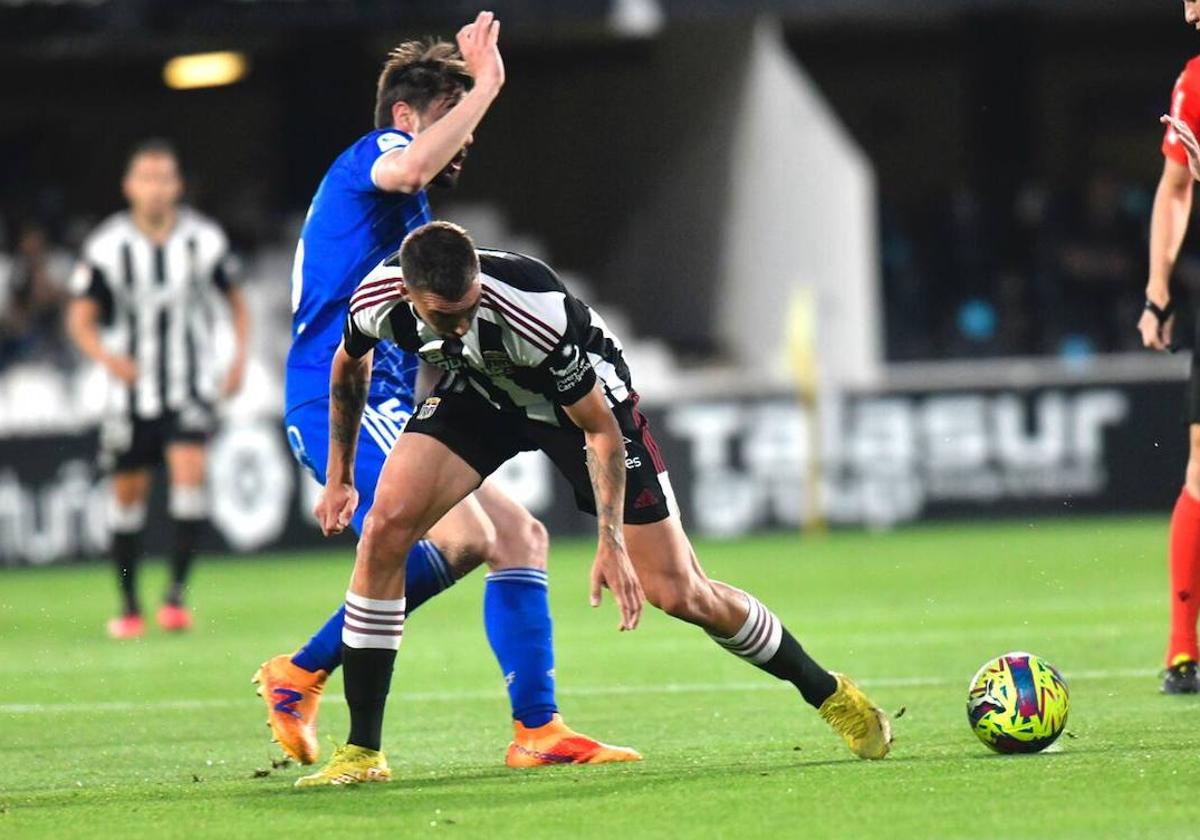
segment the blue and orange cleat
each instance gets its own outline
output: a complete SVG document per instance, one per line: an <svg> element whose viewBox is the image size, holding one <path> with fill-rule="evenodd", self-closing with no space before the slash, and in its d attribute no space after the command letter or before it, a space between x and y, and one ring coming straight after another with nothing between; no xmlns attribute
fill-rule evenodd
<svg viewBox="0 0 1200 840"><path fill-rule="evenodd" d="M193 622L191 611L185 606L167 603L162 605L156 615L158 625L162 630L170 632L183 632L191 629Z"/></svg>
<svg viewBox="0 0 1200 840"><path fill-rule="evenodd" d="M143 618L136 614L127 614L109 620L106 626L107 632L110 637L117 640L127 640L139 638L145 634L145 623Z"/></svg>
<svg viewBox="0 0 1200 840"><path fill-rule="evenodd" d="M329 673L325 671L310 672L292 663L290 654L283 654L263 662L251 680L257 687L256 692L264 701L267 707L268 721L274 740L288 756L302 764L312 764L318 760L320 751L317 733L317 721L320 699Z"/></svg>
<svg viewBox="0 0 1200 840"><path fill-rule="evenodd" d="M564 764L598 764L614 762L640 761L642 756L631 748L608 745L576 732L566 725L558 713L547 724L534 728L527 728L519 721L514 721L514 738L507 749L506 764L513 768L527 768L540 766Z"/></svg>

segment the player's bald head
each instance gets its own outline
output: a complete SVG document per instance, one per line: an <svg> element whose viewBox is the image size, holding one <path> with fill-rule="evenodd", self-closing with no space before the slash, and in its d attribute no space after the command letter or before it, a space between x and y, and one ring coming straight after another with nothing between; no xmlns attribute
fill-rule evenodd
<svg viewBox="0 0 1200 840"><path fill-rule="evenodd" d="M405 237L400 250L400 263L405 285L411 290L431 293L446 301L457 301L463 299L474 285L479 275L479 262L473 241L464 229L450 222L436 221L420 226Z"/></svg>

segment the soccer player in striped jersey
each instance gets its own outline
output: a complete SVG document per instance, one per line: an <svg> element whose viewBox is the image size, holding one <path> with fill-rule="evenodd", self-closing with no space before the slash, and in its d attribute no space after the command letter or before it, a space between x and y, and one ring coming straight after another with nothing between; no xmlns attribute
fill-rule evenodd
<svg viewBox="0 0 1200 840"><path fill-rule="evenodd" d="M200 531L208 511L204 482L206 441L213 429L215 402L240 388L246 356L249 316L241 290L234 284L226 236L217 225L194 210L178 206L183 190L177 155L167 142L153 139L138 146L130 156L122 186L130 208L107 219L87 239L72 279L73 298L67 310L67 330L79 349L108 372L106 406L100 429L100 462L111 474L112 553L122 594L122 613L107 624L110 636L123 640L145 633L136 582L152 468L166 462L170 481L168 503L172 526L169 588L156 619L163 630L188 630L193 619L183 601ZM233 362L222 385L213 366L212 316L219 297L231 306L236 340Z"/></svg>
<svg viewBox="0 0 1200 840"><path fill-rule="evenodd" d="M343 677L351 721L349 737L322 770L296 781L300 787L387 781L391 774L381 748L383 711L406 615L405 559L418 537L518 452L537 449L548 455L571 485L580 509L598 518L599 542L591 576L591 605L599 606L602 588L610 589L621 612L620 630L637 628L645 600L672 616L702 628L719 647L794 685L860 758L881 759L890 751L890 721L849 679L820 668L769 609L752 595L705 576L682 529L665 467L638 402L620 342L598 314L568 293L552 270L536 260L509 252L477 251L464 230L446 222L432 222L407 235L399 252L369 274L351 301L342 344L334 358L330 384L331 413L326 485L315 510L327 535L349 527L360 502L355 483L356 447L372 374L372 354L390 344L411 352L443 373L437 385L406 426L388 458L375 489L373 506L363 525L346 604Z"/></svg>
<svg viewBox="0 0 1200 840"><path fill-rule="evenodd" d="M1168 114L1160 119L1167 129L1160 149L1165 160L1152 211L1149 269L1145 306L1138 325L1145 347L1161 351L1171 350L1174 324L1174 303L1171 298L1170 279L1188 226L1192 207L1194 180L1200 178L1200 146L1195 135L1200 132L1200 55L1188 62L1175 83ZM1193 353L1185 416L1189 425L1189 453L1184 482L1171 517L1169 542L1170 626L1162 691L1167 694L1200 694L1199 650L1197 642L1197 619L1200 612L1200 362ZM1185 21L1200 30L1200 0L1184 0Z"/></svg>
<svg viewBox="0 0 1200 840"><path fill-rule="evenodd" d="M317 189L298 243L293 274L293 339L287 369L285 427L295 455L319 482L324 484L329 415L328 385L330 364L339 341L346 307L362 275L398 246L405 233L431 219L426 186L452 186L459 176L474 132L504 83L504 67L498 47L499 21L487 11L457 33L458 51L445 42L406 42L391 52L378 80L375 128L336 158ZM490 568L484 596L484 621L488 639L501 667L512 706L514 734L505 759L510 766L637 760L636 751L606 745L567 728L558 713L546 572L547 538L542 524L492 485L484 485L441 518L409 550L406 566L409 612L481 564ZM324 682L342 660L344 634L353 632L346 608L340 608L297 653L274 656L254 674L276 742L302 764L318 759L317 715ZM412 411L417 360L410 352L393 346L375 353L371 388L364 411L356 475L363 501L352 525L360 533L383 462Z"/></svg>

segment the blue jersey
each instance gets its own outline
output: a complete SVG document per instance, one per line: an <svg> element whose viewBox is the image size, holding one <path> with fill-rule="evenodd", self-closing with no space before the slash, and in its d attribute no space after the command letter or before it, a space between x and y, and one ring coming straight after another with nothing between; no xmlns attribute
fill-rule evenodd
<svg viewBox="0 0 1200 840"><path fill-rule="evenodd" d="M373 184L372 169L383 155L409 145L412 136L395 129L378 129L363 136L336 159L322 180L311 203L296 252L292 276L292 343L287 362L286 410L314 400L328 398L330 364L342 336L349 300L363 277L398 247L407 232L432 220L425 191L411 195L381 191ZM389 343L381 343L375 350L370 394L412 399L417 366L416 357Z"/></svg>

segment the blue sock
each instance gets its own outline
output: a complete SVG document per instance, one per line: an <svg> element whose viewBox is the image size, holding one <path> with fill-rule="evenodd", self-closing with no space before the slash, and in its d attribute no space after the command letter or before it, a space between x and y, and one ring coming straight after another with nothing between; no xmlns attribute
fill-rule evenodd
<svg viewBox="0 0 1200 840"><path fill-rule="evenodd" d="M406 613L410 615L418 606L455 583L449 564L431 541L423 540L413 546L408 555L406 563ZM344 613L344 605L338 609L312 637L292 658L293 664L311 672L322 670L332 673L341 663L342 641L342 628Z"/></svg>
<svg viewBox="0 0 1200 840"><path fill-rule="evenodd" d="M546 571L532 568L516 568L489 574L485 585L484 619L488 640L504 674L514 717L527 727L537 727L549 722L556 711L552 625L548 602L548 580Z"/></svg>

